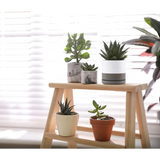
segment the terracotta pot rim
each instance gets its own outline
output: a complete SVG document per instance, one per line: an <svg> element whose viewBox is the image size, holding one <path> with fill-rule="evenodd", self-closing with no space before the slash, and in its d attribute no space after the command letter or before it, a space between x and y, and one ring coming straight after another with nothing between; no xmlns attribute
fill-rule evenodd
<svg viewBox="0 0 160 160"><path fill-rule="evenodd" d="M108 120L100 120L103 121L110 121L115 120L115 118L111 116L107 116L114 119ZM90 119L95 120L97 119L93 119L98 116L93 116L91 117L90 118Z"/></svg>

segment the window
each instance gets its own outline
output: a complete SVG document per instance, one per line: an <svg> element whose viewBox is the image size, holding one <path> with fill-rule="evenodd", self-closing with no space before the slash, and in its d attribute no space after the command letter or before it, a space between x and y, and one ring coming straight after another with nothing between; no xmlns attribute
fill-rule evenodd
<svg viewBox="0 0 160 160"><path fill-rule="evenodd" d="M65 54L64 50L67 40L67 33L84 33L86 39L91 40L92 44L91 48L89 52L91 56L87 61L92 64L94 63L99 67L98 72L98 80L101 84L101 58L98 51L103 47L102 40L107 42L116 40L120 42L139 37L142 34L131 27L135 26L149 28L143 20L143 18L149 16L160 20L160 13L157 13L157 10L141 11L140 7L135 8L136 12L126 7L127 11L117 10L117 12L113 12L111 7L106 7L101 4L94 2L95 7L91 7L90 13L87 9L90 4L89 2L84 8L84 12L80 11L73 7L73 10L67 10L64 4L60 9L54 5L54 10L49 9L44 10L24 9L11 10L11 9L1 11L0 14L0 95L0 127L38 128L44 128L51 100L53 89L48 88L48 82L62 82L67 81L67 74L66 67L67 65L64 61ZM86 91L76 91L75 89L74 94L75 110L80 113L80 119L79 123L89 124L89 118L91 115L87 111L92 108L92 100L94 99L100 104L107 104L106 112L116 118L116 127L124 128L125 108L125 94L120 92ZM154 58L143 57L139 57L139 54L147 48L134 46L126 46L130 47L127 60L127 83L148 83L151 78L153 69L148 75L140 71L148 60L154 61ZM158 123L156 113L159 109L158 105L148 113L146 113L150 134L159 134L160 132L157 127ZM159 88L160 82L157 81L151 94L145 101L145 110L149 104L158 101L160 90ZM100 7L97 11L96 8ZM63 8L63 13L61 12Z"/></svg>

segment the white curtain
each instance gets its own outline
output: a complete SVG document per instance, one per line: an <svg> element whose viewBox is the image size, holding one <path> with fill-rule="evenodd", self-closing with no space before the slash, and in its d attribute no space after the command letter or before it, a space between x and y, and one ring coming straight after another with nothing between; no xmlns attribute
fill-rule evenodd
<svg viewBox="0 0 160 160"><path fill-rule="evenodd" d="M160 13L152 9L143 9L150 6L145 4L140 6L133 2L130 5L128 1L116 2L119 3L115 6L114 2L102 1L80 1L76 3L78 1L60 1L53 5L46 4L47 2L39 3L40 7L35 9L35 2L31 9L26 7L3 9L0 12L0 127L36 128L44 128L50 105L52 94L54 90L48 87L49 82L67 82L67 64L64 60L65 54L64 49L67 42L67 33L84 33L85 40L91 40L92 44L90 51L90 59L86 60L82 60L83 62L94 63L98 66L98 82L101 83L101 60L100 51L103 47L102 41L108 42L116 40L120 43L130 39L139 37L142 34L131 27L136 26L151 29L144 21L144 17L152 17L160 20ZM116 118L116 127L124 128L125 112L125 93L121 92L88 91L80 90L74 90L74 97L75 109L80 115L80 119L79 124L84 124L89 125L89 117L92 115L86 111L93 109L92 102L94 98L99 104L107 104L106 113ZM127 60L127 83L149 83L152 76L153 68L148 75L141 71L148 60L155 61L155 58L142 57L138 56L147 48L135 46L125 46L130 47ZM156 114L159 109L157 105L148 113L146 112L149 129L149 134L160 134L158 127L159 123L157 119ZM151 94L145 101L145 111L148 105L158 101L160 90L160 82L157 81ZM126 3L128 7L124 7Z"/></svg>

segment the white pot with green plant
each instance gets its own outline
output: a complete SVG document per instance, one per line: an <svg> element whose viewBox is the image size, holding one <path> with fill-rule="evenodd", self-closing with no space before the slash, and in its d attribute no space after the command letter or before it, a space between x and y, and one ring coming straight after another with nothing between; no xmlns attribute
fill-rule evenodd
<svg viewBox="0 0 160 160"><path fill-rule="evenodd" d="M121 45L121 44L114 41L114 43L110 42L109 47L103 40L104 46L104 51L101 49L102 54L101 52L100 54L104 60L102 62L102 83L105 84L114 84L112 85L119 84L125 84L126 78L126 65L125 58L128 56L124 54L128 53L127 52L128 48L126 49L124 49L125 44Z"/></svg>
<svg viewBox="0 0 160 160"><path fill-rule="evenodd" d="M72 112L72 110L74 106L73 104L73 106L69 106L71 101L68 102L68 100L66 97L65 103L59 102L58 103L60 107L60 112L57 112L56 115L56 121L57 127L59 134L59 135L64 136L74 136L77 129L77 126L79 118L79 114L75 112Z"/></svg>
<svg viewBox="0 0 160 160"><path fill-rule="evenodd" d="M95 64L91 65L90 63L90 65L87 63L83 63L81 67L82 68L81 75L81 83L86 84L96 84L97 82L97 71L95 71L99 68L94 66L96 65Z"/></svg>
<svg viewBox="0 0 160 160"><path fill-rule="evenodd" d="M71 54L70 57L66 57L65 60L65 62L69 62L73 60L76 60L76 62L70 63L68 63L67 70L68 83L81 83L81 65L80 61L83 59L88 59L90 56L88 52L82 52L85 50L89 50L91 46L91 41L87 40L87 42L84 38L84 33L81 33L78 38L77 36L79 35L77 33L70 36L69 32L68 35L68 42L65 49L66 54Z"/></svg>

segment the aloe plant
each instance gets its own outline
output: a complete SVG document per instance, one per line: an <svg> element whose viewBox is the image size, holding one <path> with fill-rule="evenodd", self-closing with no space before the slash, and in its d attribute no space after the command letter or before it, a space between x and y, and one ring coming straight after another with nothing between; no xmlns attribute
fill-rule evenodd
<svg viewBox="0 0 160 160"><path fill-rule="evenodd" d="M84 33L81 33L77 39L78 34L76 33L72 35L71 36L68 32L68 40L67 40L68 42L65 48L66 55L67 54L72 54L70 57L66 57L65 60L65 62L69 62L73 60L74 58L78 64L79 63L81 59L88 59L90 56L88 52L86 52L82 53L83 50L89 50L91 46L91 41L89 40L86 41L84 38Z"/></svg>
<svg viewBox="0 0 160 160"><path fill-rule="evenodd" d="M123 60L128 56L124 54L128 53L127 52L128 48L126 49L124 49L125 44L123 44L123 45L115 41L113 42L114 43L110 42L109 47L103 40L104 48L106 50L102 51L104 50L101 50L102 53L99 54L106 60Z"/></svg>
<svg viewBox="0 0 160 160"><path fill-rule="evenodd" d="M71 109L73 109L74 105L73 106L69 106L71 101L72 100L68 101L68 99L67 97L65 101L63 104L61 99L60 103L58 100L58 103L60 107L60 111L62 115L71 115L75 113L71 111L73 110Z"/></svg>
<svg viewBox="0 0 160 160"><path fill-rule="evenodd" d="M153 76L151 81L149 82L147 90L146 89L145 93L143 97L143 100L151 93L152 89L152 88L154 84L160 77L160 21L157 20L153 18L149 17L145 17L144 20L145 22L157 32L157 35L153 34L142 28L136 27L132 27L143 33L145 33L146 34L141 36L137 39L132 39L125 42L124 43L124 44L135 45L144 46L149 48L145 51L148 53L152 53L155 57L156 55L156 67L153 73ZM149 71L152 64L155 64L151 62L148 62L144 67L142 70L143 71L144 71L147 75ZM148 111L154 106L158 103L150 104L147 110Z"/></svg>

